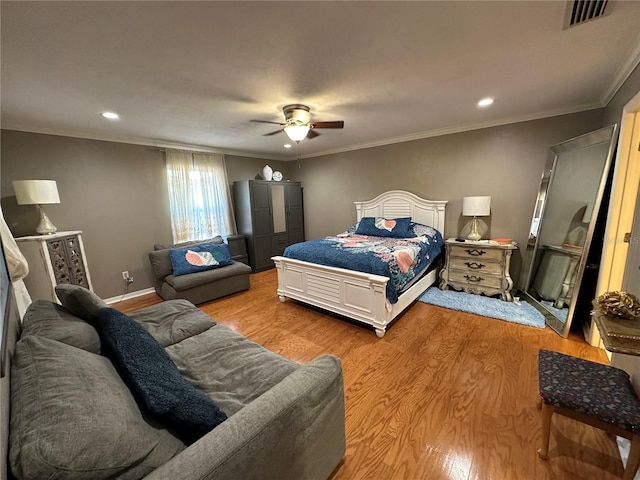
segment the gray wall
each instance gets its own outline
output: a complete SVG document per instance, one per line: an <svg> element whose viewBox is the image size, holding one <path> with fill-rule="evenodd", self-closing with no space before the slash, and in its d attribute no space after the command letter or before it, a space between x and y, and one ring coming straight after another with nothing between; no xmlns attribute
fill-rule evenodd
<svg viewBox="0 0 640 480"><path fill-rule="evenodd" d="M1 186L2 208L7 222L14 236L32 235L38 222L38 215L35 206L17 206L11 181L19 179L56 179L61 200L60 204L46 206L47 215L60 231L82 229L88 265L95 291L105 299L126 293L121 271L128 270L135 280L130 290L141 290L153 286L147 253L155 243L172 244L165 170L164 154L152 147L4 130L1 133ZM267 162L261 159L230 156L226 158L229 182L256 177ZM268 161L274 169L280 169L287 179L290 165L285 162Z"/></svg>
<svg viewBox="0 0 640 480"><path fill-rule="evenodd" d="M482 238L511 237L523 246L527 239L541 176L550 146L602 127L603 109L501 126L302 160L302 168L293 171L294 179L302 182L304 189L306 238L310 239L336 233L345 229L355 221L354 201L371 199L382 192L393 189L402 189L432 200L448 200L444 235L448 238L467 234L469 218L461 216L463 196L492 195L491 216L481 218L487 222L488 230ZM514 255L512 274L517 280L521 265L522 258L519 252Z"/></svg>
<svg viewBox="0 0 640 480"><path fill-rule="evenodd" d="M301 164L235 156L226 156L229 181L258 177L265 163L283 172L286 179L303 181L304 193L306 238L315 238L342 231L356 220L352 201L372 198L386 190L403 189L427 198L449 201L444 237L465 235L469 218L461 217L462 197L470 195L492 195L492 215L487 220L485 237L512 237L521 244L526 241L539 181L549 146L618 121L625 103L640 90L640 68L636 69L607 108L344 153L301 160ZM48 214L59 230L83 230L89 265L96 292L106 298L125 293L120 271L129 270L136 280L132 290L148 288L152 283L146 253L154 243L171 243L163 154L150 147L2 130L0 163L2 208L14 235L32 234L37 221L35 208L16 205L11 181L15 179L48 178L57 180L62 203L47 207ZM518 278L521 259L519 252L514 257L513 277Z"/></svg>

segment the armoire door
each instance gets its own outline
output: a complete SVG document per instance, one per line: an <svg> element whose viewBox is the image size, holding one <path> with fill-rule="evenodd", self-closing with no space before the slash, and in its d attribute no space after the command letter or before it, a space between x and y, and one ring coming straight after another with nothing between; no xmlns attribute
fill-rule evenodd
<svg viewBox="0 0 640 480"><path fill-rule="evenodd" d="M254 271L269 268L273 266L271 259L272 253L272 227L271 196L270 185L265 183L252 183L251 193L252 197L253 238L254 253L253 264Z"/></svg>
<svg viewBox="0 0 640 480"><path fill-rule="evenodd" d="M286 183L286 190L287 214L288 244L290 245L295 243L299 243L304 241L303 201L301 185L299 183L291 184Z"/></svg>

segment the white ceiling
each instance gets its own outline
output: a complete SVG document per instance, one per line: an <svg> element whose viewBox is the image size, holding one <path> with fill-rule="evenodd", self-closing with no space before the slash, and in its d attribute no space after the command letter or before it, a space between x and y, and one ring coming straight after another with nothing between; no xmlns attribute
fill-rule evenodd
<svg viewBox="0 0 640 480"><path fill-rule="evenodd" d="M1 1L1 128L155 145L196 146L278 159L305 157L596 108L604 106L640 60L640 1L609 2L610 15L563 31L565 1L386 2L17 2ZM290 103L309 104L315 121L345 120L344 130L318 130L323 134L287 151L285 134L263 137L278 126L248 122L252 119L282 121L281 107ZM107 121L98 115L107 109L121 114L120 121ZM482 110L475 103L485 96L495 97L495 104Z"/></svg>

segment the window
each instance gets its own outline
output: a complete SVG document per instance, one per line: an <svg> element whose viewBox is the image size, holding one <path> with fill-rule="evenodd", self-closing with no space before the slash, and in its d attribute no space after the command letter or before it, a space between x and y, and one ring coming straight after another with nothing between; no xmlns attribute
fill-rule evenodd
<svg viewBox="0 0 640 480"><path fill-rule="evenodd" d="M230 195L223 154L218 154L168 150L166 154L167 175L171 220L174 243L206 239L218 235L225 237L236 233L235 221L231 207Z"/></svg>

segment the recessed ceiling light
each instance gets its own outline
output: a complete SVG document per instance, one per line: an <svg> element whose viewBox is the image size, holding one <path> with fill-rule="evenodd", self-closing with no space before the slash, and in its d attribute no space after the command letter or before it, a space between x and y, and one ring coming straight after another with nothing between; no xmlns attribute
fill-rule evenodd
<svg viewBox="0 0 640 480"><path fill-rule="evenodd" d="M490 105L494 103L494 99L492 98L484 98L478 102L478 106L483 107L489 106Z"/></svg>
<svg viewBox="0 0 640 480"><path fill-rule="evenodd" d="M292 146L293 145L288 143L283 145L285 149L286 148L291 148Z"/></svg>
<svg viewBox="0 0 640 480"><path fill-rule="evenodd" d="M119 115L113 112L104 112L100 114L103 117L112 120L116 120L120 118Z"/></svg>

